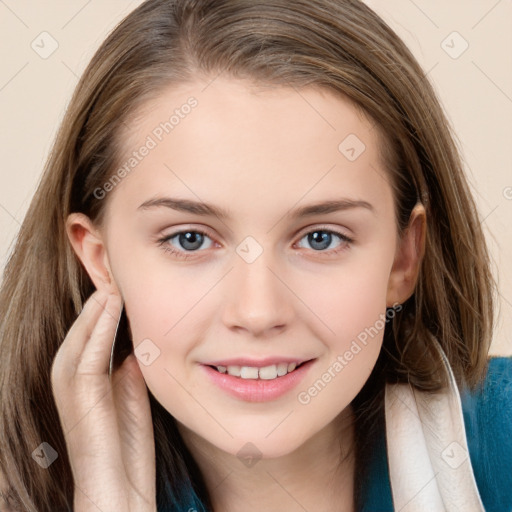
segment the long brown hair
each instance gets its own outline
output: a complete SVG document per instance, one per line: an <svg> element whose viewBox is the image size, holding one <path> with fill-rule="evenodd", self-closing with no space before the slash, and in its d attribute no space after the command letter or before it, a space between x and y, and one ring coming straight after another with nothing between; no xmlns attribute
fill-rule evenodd
<svg viewBox="0 0 512 512"><path fill-rule="evenodd" d="M416 291L386 326L383 347L373 373L355 400L360 464L375 412L381 410L384 382L408 382L420 389L436 390L443 384L436 372L440 361L432 350L432 338L437 338L448 358L459 386L477 387L485 372L493 325L494 280L491 275L488 252L473 198L470 193L452 131L426 75L405 45L380 17L359 0L150 0L140 5L113 30L96 53L78 83L59 130L39 184L6 265L0 295L0 472L5 478L5 498L13 508L33 512L71 510L73 501L72 473L50 383L50 369L55 353L94 287L66 237L65 221L70 212L82 212L101 224L106 201L97 200L93 191L104 184L121 163L123 125L129 125L130 117L165 88L203 76L212 79L221 74L258 83L300 88L308 85L325 88L349 98L372 119L381 137L381 155L394 191L398 234L404 233L412 207L420 201L427 211L427 244ZM163 496L167 480L176 502L180 502L185 484L190 483L208 508L210 501L200 473L181 439L170 414L151 397L157 458L158 492ZM45 441L60 455L46 470L36 465L30 454Z"/></svg>

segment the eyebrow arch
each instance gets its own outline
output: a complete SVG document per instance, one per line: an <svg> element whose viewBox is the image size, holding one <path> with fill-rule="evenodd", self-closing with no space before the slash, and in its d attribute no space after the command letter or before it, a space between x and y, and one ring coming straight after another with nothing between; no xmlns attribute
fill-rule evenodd
<svg viewBox="0 0 512 512"><path fill-rule="evenodd" d="M182 199L167 197L156 197L143 202L136 210L145 210L158 207L164 207L179 211L202 216L214 216L225 220L230 218L231 214L228 210L206 203L186 199ZM345 199L331 200L301 207L290 211L287 215L293 218L299 218L342 211L357 208L364 208L375 214L375 208L367 201L344 198Z"/></svg>

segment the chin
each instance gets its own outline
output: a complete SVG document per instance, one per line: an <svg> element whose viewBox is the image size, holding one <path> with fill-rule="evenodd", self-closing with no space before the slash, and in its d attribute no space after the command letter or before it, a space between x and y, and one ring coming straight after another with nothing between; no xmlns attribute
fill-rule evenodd
<svg viewBox="0 0 512 512"><path fill-rule="evenodd" d="M252 437L249 433L230 439L225 445L224 443L218 444L214 443L220 449L238 458L249 467L252 459L256 460L265 459L273 459L289 455L299 448L303 441L293 439L288 436L283 436L275 435L271 440L272 434L267 438L262 437L260 433Z"/></svg>

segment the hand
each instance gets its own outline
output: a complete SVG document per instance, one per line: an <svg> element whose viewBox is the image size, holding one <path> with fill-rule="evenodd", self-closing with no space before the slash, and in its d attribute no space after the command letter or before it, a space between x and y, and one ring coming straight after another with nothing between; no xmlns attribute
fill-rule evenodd
<svg viewBox="0 0 512 512"><path fill-rule="evenodd" d="M96 291L87 301L82 312L73 324L57 353L52 365L51 382L58 411L64 433L75 484L74 501L74 512L120 512L156 512L155 446L150 406L145 382L133 352L125 359L119 369L113 371L111 381L108 374L111 349L122 307L122 299L118 296Z"/></svg>

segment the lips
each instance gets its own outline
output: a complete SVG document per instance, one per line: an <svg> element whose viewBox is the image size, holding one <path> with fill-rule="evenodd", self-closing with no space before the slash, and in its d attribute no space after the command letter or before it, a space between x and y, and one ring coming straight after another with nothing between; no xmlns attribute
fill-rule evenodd
<svg viewBox="0 0 512 512"><path fill-rule="evenodd" d="M205 365L221 373L244 379L260 379L271 380L285 375L292 372L311 359L301 359L278 356L274 357L268 357L264 359L234 358L217 361Z"/></svg>
<svg viewBox="0 0 512 512"><path fill-rule="evenodd" d="M296 388L305 377L309 370L315 363L316 359L311 359L304 362L291 371L282 376L278 376L269 379L265 378L253 378L253 375L249 375L244 378L220 372L212 366L203 364L199 365L209 380L224 392L240 400L251 402L263 402L275 400ZM258 370L255 366L252 371ZM251 367L245 367L250 371Z"/></svg>
<svg viewBox="0 0 512 512"><path fill-rule="evenodd" d="M283 363L289 364L294 362L297 366L313 358L302 358L278 356L268 356L268 357L257 359L258 358L241 357L218 360L202 363L202 364L215 367L220 366L238 366L255 367L260 368L272 365Z"/></svg>

